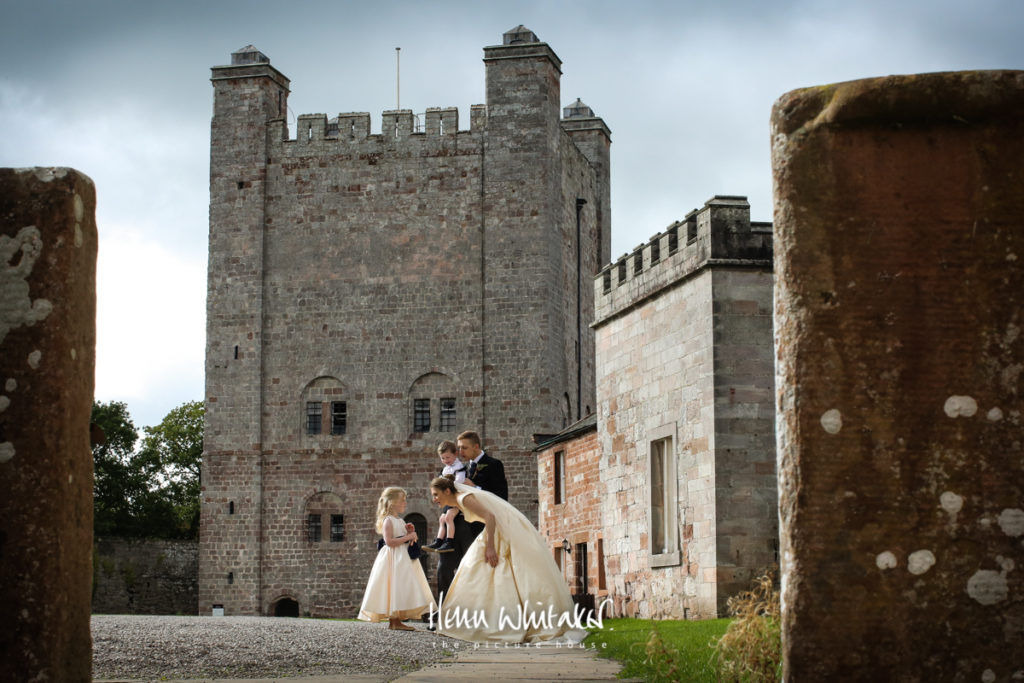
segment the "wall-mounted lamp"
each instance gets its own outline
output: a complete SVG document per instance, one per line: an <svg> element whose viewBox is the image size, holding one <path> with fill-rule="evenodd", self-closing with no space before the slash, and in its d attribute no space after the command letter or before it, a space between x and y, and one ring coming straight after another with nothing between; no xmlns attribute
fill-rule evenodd
<svg viewBox="0 0 1024 683"><path fill-rule="evenodd" d="M570 542L566 539L563 539L561 546L562 546L563 551L567 553L567 554L571 554L572 551Z"/></svg>

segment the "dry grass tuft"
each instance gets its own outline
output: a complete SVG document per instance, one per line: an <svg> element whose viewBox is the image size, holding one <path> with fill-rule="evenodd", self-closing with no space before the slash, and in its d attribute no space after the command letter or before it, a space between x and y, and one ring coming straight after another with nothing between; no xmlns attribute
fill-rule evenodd
<svg viewBox="0 0 1024 683"><path fill-rule="evenodd" d="M781 681L782 674L780 596L775 584L775 570L769 570L757 579L753 589L729 599L728 606L733 619L725 633L715 646L719 670L719 680L731 682L756 683Z"/></svg>

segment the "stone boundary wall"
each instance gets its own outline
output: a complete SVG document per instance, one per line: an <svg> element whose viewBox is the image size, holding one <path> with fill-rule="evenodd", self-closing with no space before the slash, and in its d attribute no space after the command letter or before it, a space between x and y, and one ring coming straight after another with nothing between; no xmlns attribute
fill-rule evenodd
<svg viewBox="0 0 1024 683"><path fill-rule="evenodd" d="M198 609L198 540L135 539L108 537L100 537L95 540L93 556L93 575L92 612L100 614L196 614Z"/></svg>

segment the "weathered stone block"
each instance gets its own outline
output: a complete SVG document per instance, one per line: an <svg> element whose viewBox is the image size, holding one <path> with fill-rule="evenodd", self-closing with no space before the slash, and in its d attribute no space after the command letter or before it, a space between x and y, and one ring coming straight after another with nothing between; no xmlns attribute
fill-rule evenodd
<svg viewBox="0 0 1024 683"><path fill-rule="evenodd" d="M996 71L932 74L864 80L790 92L775 104L772 120L775 208L777 400L783 581L783 635L787 680L1007 680L1020 675L1024 652L1024 470L1020 420L1024 339L1020 336L1024 280L1024 72Z"/></svg>
<svg viewBox="0 0 1024 683"><path fill-rule="evenodd" d="M90 609L93 477L89 425L94 386L97 234L94 216L96 194L91 179L66 167L0 170L0 490L0 601L7 614L0 632L0 659L6 680L91 681Z"/></svg>

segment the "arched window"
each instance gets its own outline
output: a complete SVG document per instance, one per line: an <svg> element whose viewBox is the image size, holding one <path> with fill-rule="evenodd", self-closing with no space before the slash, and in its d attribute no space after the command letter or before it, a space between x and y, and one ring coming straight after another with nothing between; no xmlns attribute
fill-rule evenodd
<svg viewBox="0 0 1024 683"><path fill-rule="evenodd" d="M338 437L348 433L348 408L347 389L341 381L333 377L321 376L308 383L303 391L301 403L302 408L301 425L303 437L314 438L322 435Z"/></svg>
<svg viewBox="0 0 1024 683"><path fill-rule="evenodd" d="M342 498L333 493L324 491L313 495L306 503L304 516L306 541L311 545L325 542L336 543L345 541L345 530Z"/></svg>
<svg viewBox="0 0 1024 683"><path fill-rule="evenodd" d="M456 382L447 374L435 371L423 374L414 381L409 390L411 415L410 419L411 431L415 434L424 434L430 432L444 432L455 433L459 430L456 394Z"/></svg>

